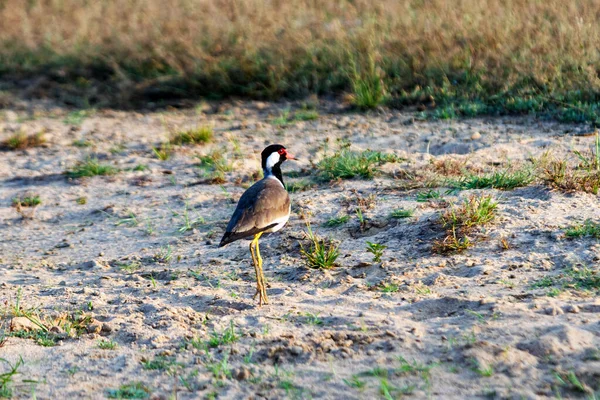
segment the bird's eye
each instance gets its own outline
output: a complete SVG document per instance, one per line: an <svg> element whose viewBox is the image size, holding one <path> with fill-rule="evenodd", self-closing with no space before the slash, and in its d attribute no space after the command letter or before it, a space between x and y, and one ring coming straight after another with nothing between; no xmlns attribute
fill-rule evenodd
<svg viewBox="0 0 600 400"><path fill-rule="evenodd" d="M282 155L286 154L286 150L282 148L283 149L278 150L278 154Z"/></svg>

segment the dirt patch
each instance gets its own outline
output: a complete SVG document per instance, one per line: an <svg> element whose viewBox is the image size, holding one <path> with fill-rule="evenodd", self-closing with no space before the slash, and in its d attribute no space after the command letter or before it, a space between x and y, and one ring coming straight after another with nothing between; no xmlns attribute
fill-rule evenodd
<svg viewBox="0 0 600 400"><path fill-rule="evenodd" d="M587 219L599 221L598 195L549 189L539 179L513 190L491 189L451 190L447 181L464 175L484 174L537 161L549 150L557 157L572 157L572 150L589 151L595 138L572 134L587 128L519 118L437 122L417 120L414 115L385 110L370 114L335 114L327 104L315 121L292 121L284 126L270 123L289 104L221 103L214 114L195 110L137 113L98 111L74 125L65 123L69 111L29 104L34 112L12 111L0 118L0 142L16 131L45 133L45 146L1 153L0 165L0 331L1 374L19 365L7 388L15 398L80 398L98 398L135 392L139 397L192 399L201 397L330 398L373 398L380 396L427 398L523 397L527 398L582 397L599 390L597 366L600 355L598 280L600 245L594 237L565 238L564 228ZM284 164L285 182L294 185L292 215L287 228L260 240L271 304L258 309L254 300L255 279L246 241L216 247L238 198L257 175L260 151L272 142L282 143L302 161ZM479 228L470 248L461 253L433 254L432 243L448 233L439 223L441 213L473 196L490 196L498 203L494 220ZM373 179L312 182L314 164L349 141L352 149L394 152L401 160L383 165ZM337 267L326 271L309 269L302 259L299 242L306 240L306 219L318 234L339 243ZM168 140L173 131L210 125L215 140L203 145L174 146L171 156L162 162L152 150ZM89 159L116 169L108 176L72 178L64 173ZM34 193L41 199L30 219L22 216L12 204L26 193ZM381 261L375 262L367 242L382 244ZM72 324L84 320L88 323L80 329ZM215 184L215 172L224 183Z"/></svg>

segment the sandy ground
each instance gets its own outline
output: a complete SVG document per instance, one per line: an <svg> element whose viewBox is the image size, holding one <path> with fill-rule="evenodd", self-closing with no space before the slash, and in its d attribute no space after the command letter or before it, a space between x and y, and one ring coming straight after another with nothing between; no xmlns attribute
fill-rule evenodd
<svg viewBox="0 0 600 400"><path fill-rule="evenodd" d="M138 396L158 399L319 398L335 399L412 398L458 399L475 398L592 398L600 389L600 301L597 291L562 286L555 291L536 283L549 276L557 283L575 269L599 273L600 243L595 238L565 239L564 228L580 221L600 218L599 196L583 193L564 194L537 183L510 191L478 190L442 193L446 201L418 202L416 194L430 189L409 189L405 177L428 169L438 160L458 160L476 172L521 163L550 151L568 157L572 149L589 149L593 141L588 128L522 118L503 118L440 122L418 120L414 114L386 110L367 114L349 113L336 104L321 104L318 120L277 125L273 122L289 104L245 103L202 104L194 109L147 113L100 111L82 117L59 108L27 103L0 112L0 140L19 130L29 133L44 131L48 142L42 147L0 154L0 323L8 338L0 350L0 357L13 364L23 360L11 383L13 398L107 398L123 385L140 382ZM258 308L254 300L255 278L246 240L220 248L216 247L239 196L255 178L261 150L269 143L281 143L302 160L283 164L287 183L311 178L312 164L339 147L337 138L351 143L354 149L371 149L396 154L406 161L384 165L375 180L346 180L292 193L292 215L286 229L260 240L271 304ZM499 202L497 220L479 231L476 246L461 254L433 254L432 243L444 235L437 218L446 204L480 193L490 194ZM56 346L42 346L34 339L16 337L10 330L16 302L50 324L61 316L88 316L84 328L72 337L55 327ZM298 245L306 242L306 218L319 235L330 237L341 245L337 268L325 271L306 268ZM152 151L171 131L204 125L214 126L215 142L200 146L176 147L172 158L161 162ZM62 173L90 155L123 170L115 176L72 180ZM222 184L211 184L199 166L198 156L221 151L234 166ZM24 219L12 205L12 199L27 193L39 194L43 203ZM366 249L366 241L387 245L379 264ZM349 214L348 223L330 228L322 226L329 218ZM393 209L415 209L413 218L390 219ZM208 343L211 337L225 338L232 325L234 336L230 343ZM354 209L362 206L367 224L361 229ZM113 349L99 348L102 340L116 345ZM140 164L149 166L144 172L132 170ZM0 362L0 373L8 371L8 364Z"/></svg>

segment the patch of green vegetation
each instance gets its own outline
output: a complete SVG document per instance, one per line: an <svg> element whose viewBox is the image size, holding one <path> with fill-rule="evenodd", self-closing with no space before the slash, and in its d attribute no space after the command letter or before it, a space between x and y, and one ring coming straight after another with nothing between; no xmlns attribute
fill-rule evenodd
<svg viewBox="0 0 600 400"><path fill-rule="evenodd" d="M574 226L568 228L565 232L565 236L569 238L573 238L590 237L600 239L600 223L597 223L590 220L586 220L583 224L578 224Z"/></svg>
<svg viewBox="0 0 600 400"><path fill-rule="evenodd" d="M204 144L208 143L213 140L214 133L212 127L208 126L204 126L179 132L173 134L169 141L171 144L178 145L191 145Z"/></svg>
<svg viewBox="0 0 600 400"><path fill-rule="evenodd" d="M348 379L343 379L344 383L350 387L353 388L358 389L362 389L366 386L366 382L360 380L359 376L357 375L353 375Z"/></svg>
<svg viewBox="0 0 600 400"><path fill-rule="evenodd" d="M597 195L600 190L600 172L596 171L587 171L578 169L569 164L566 160L553 160L544 167L542 174L542 178L546 184L552 187L568 193L581 191Z"/></svg>
<svg viewBox="0 0 600 400"><path fill-rule="evenodd" d="M286 182L285 185L286 190L291 193L295 193L307 190L315 186L315 185L311 180L307 179L299 179L301 180L296 180L290 183L291 182Z"/></svg>
<svg viewBox="0 0 600 400"><path fill-rule="evenodd" d="M308 121L317 120L319 117L319 113L315 110L311 110L308 109L304 110L300 110L295 112L294 115L294 120L301 121Z"/></svg>
<svg viewBox="0 0 600 400"><path fill-rule="evenodd" d="M97 343L98 348L105 350L113 350L117 348L118 344L114 341L112 340L102 339Z"/></svg>
<svg viewBox="0 0 600 400"><path fill-rule="evenodd" d="M589 152L574 151L576 163L571 162L567 159L547 159L547 157L542 158L538 164L541 170L541 177L545 183L552 187L567 192L575 192L580 191L590 193L597 195L600 191L600 133L596 131L595 143L594 148Z"/></svg>
<svg viewBox="0 0 600 400"><path fill-rule="evenodd" d="M74 140L72 143L72 145L76 147L80 147L85 148L93 146L93 142L83 139L77 139L79 140Z"/></svg>
<svg viewBox="0 0 600 400"><path fill-rule="evenodd" d="M120 218L119 218L117 222L114 224L117 226L125 225L129 227L134 227L138 225L139 223L137 216L131 211L130 210L127 216L128 217Z"/></svg>
<svg viewBox="0 0 600 400"><path fill-rule="evenodd" d="M339 226L344 224L348 222L350 218L351 217L347 215L343 215L338 217L333 217L326 221L323 225L323 226L331 228Z"/></svg>
<svg viewBox="0 0 600 400"><path fill-rule="evenodd" d="M145 385L140 382L135 382L122 385L117 389L110 389L106 390L106 397L113 399L145 399L149 397L150 391Z"/></svg>
<svg viewBox="0 0 600 400"><path fill-rule="evenodd" d="M570 371L567 373L553 373L560 386L566 387L581 393L590 393L592 390L579 380L574 371ZM594 395L589 399L595 399Z"/></svg>
<svg viewBox="0 0 600 400"><path fill-rule="evenodd" d="M272 119L271 123L274 125L278 126L283 127L289 124L291 120L290 117L290 112L289 108L288 108L281 111L279 116L273 119Z"/></svg>
<svg viewBox="0 0 600 400"><path fill-rule="evenodd" d="M222 332L213 331L210 335L210 338L205 343L205 345L211 348L215 348L222 345L226 345L234 343L238 341L240 337L236 331L232 320L229 326ZM205 346L197 342L197 344L200 348ZM198 347L193 343L191 344L195 347Z"/></svg>
<svg viewBox="0 0 600 400"><path fill-rule="evenodd" d="M307 313L304 313L304 322L305 322L310 325L315 326L323 325L323 321L320 317L319 319L319 314L314 314L309 312L305 312Z"/></svg>
<svg viewBox="0 0 600 400"><path fill-rule="evenodd" d="M373 368L366 371L360 374L362 376L369 376L387 378L389 374L389 369L378 366L373 367Z"/></svg>
<svg viewBox="0 0 600 400"><path fill-rule="evenodd" d="M285 391L285 398L292 399L302 399L307 398L305 395L305 389L297 385L290 379L283 379L279 378L279 382L278 386ZM309 395L308 398L312 398Z"/></svg>
<svg viewBox="0 0 600 400"><path fill-rule="evenodd" d="M231 378L232 374L230 364L229 366L228 359L229 355L227 353L221 360L206 364L207 369L211 372L214 378L218 381L225 379Z"/></svg>
<svg viewBox="0 0 600 400"><path fill-rule="evenodd" d="M363 151L354 151L344 147L343 149L331 156L323 158L316 166L318 179L327 182L342 179L350 179L354 178L367 179L371 179L379 172L377 167L390 162L396 162L399 160L397 156L369 150Z"/></svg>
<svg viewBox="0 0 600 400"><path fill-rule="evenodd" d="M334 267L339 254L338 246L331 241L327 241L318 237L312 230L310 225L307 221L307 231L310 242L309 248L305 248L300 242L301 253L307 266L308 267L314 269L330 269Z"/></svg>
<svg viewBox="0 0 600 400"><path fill-rule="evenodd" d="M126 144L122 143L119 143L115 145L109 150L111 154L116 155L126 152L124 151L127 149Z"/></svg>
<svg viewBox="0 0 600 400"><path fill-rule="evenodd" d="M36 194L37 195L32 195L24 196L23 198L17 197L13 198L12 202L13 206L19 205L22 207L35 207L41 204L42 202L40 196Z"/></svg>
<svg viewBox="0 0 600 400"><path fill-rule="evenodd" d="M25 339L32 339L37 344L43 347L52 347L56 345L59 339L56 335L51 332L44 330L36 330L32 331L20 330L9 332L9 336Z"/></svg>
<svg viewBox="0 0 600 400"><path fill-rule="evenodd" d="M385 293L394 293L399 291L399 285L395 283L384 283L381 287L381 291Z"/></svg>
<svg viewBox="0 0 600 400"><path fill-rule="evenodd" d="M491 222L495 217L498 204L492 200L491 196L472 196L459 207L453 206L441 214L440 223L446 230L446 236L444 239L435 241L432 248L434 252L442 253L446 253L450 252L455 253L464 251L473 245L473 244L467 235L476 227L485 225Z"/></svg>
<svg viewBox="0 0 600 400"><path fill-rule="evenodd" d="M6 372L0 373L0 398L6 398L8 399L13 398L13 392L14 378L17 373L19 368L24 364L23 360L20 356L19 359L13 364L8 361L8 360L0 358L0 365L4 365L8 367Z"/></svg>
<svg viewBox="0 0 600 400"><path fill-rule="evenodd" d="M475 362L473 368L472 366L472 370L478 374L483 377L491 377L494 373L493 367L489 365L479 365L481 364Z"/></svg>
<svg viewBox="0 0 600 400"><path fill-rule="evenodd" d="M181 364L176 362L178 361L173 357L159 356L151 360L142 361L142 365L143 369L148 370L169 370L176 366L180 366Z"/></svg>
<svg viewBox="0 0 600 400"><path fill-rule="evenodd" d="M473 196L465 200L462 206L458 207L452 207L442 215L441 220L443 226L446 227L450 226L468 228L486 224L490 222L495 218L495 214L498 204L494 202L491 196L484 196L477 197Z"/></svg>
<svg viewBox="0 0 600 400"><path fill-rule="evenodd" d="M404 357L400 356L399 355L398 359L401 365L393 370L397 374L401 374L419 375L423 379L428 382L431 375L430 370L435 367L439 364L435 363L424 364L414 360L411 362L407 361Z"/></svg>
<svg viewBox="0 0 600 400"><path fill-rule="evenodd" d="M76 203L80 205L85 205L87 202L87 198L85 197L80 197L76 199Z"/></svg>
<svg viewBox="0 0 600 400"><path fill-rule="evenodd" d="M414 216L414 210L397 209L397 210L392 211L391 216L392 218L401 219L406 218L410 218Z"/></svg>
<svg viewBox="0 0 600 400"><path fill-rule="evenodd" d="M593 293L598 293L600 290L600 267L574 266L565 272L565 278L564 286L570 288L582 291L589 291Z"/></svg>
<svg viewBox="0 0 600 400"><path fill-rule="evenodd" d="M505 90L496 90L483 83L485 71L474 73L465 71L455 82L450 83L446 80L441 80L439 85L432 85L416 89L411 92L404 92L399 96L394 98L392 103L399 106L405 104L424 103L426 99L434 99L435 107L422 113L420 117L432 119L451 119L465 117L469 118L484 115L536 115L547 118L552 118L562 122L575 123L590 122L597 126L600 122L599 113L600 109L594 97L582 90L578 90L570 92L561 90L557 87L539 86L532 84L535 80L525 78L513 84Z"/></svg>
<svg viewBox="0 0 600 400"><path fill-rule="evenodd" d="M143 171L147 171L149 169L147 165L145 164L139 164L135 167L134 166L133 171L139 172Z"/></svg>
<svg viewBox="0 0 600 400"><path fill-rule="evenodd" d="M27 135L21 130L11 135L8 139L0 143L0 148L5 148L11 150L21 150L29 148L37 147L41 146L46 143L46 139L43 132L35 133L37 134Z"/></svg>
<svg viewBox="0 0 600 400"><path fill-rule="evenodd" d="M545 288L549 288L546 294L549 296L554 297L558 295L562 292L569 289L582 292L586 292L595 294L600 293L600 269L596 267L578 266L574 266L564 270L562 273L551 277L546 276L530 285L531 289Z"/></svg>
<svg viewBox="0 0 600 400"><path fill-rule="evenodd" d="M448 183L450 187L461 190L480 189L490 188L506 190L510 190L528 185L536 178L532 170L528 168L524 168L513 171L509 170L483 175L471 175L465 176L457 180L449 180Z"/></svg>
<svg viewBox="0 0 600 400"><path fill-rule="evenodd" d="M85 119L92 115L94 111L86 110L75 110L77 111L70 112L65 118L63 122L67 125L78 126L82 125Z"/></svg>
<svg viewBox="0 0 600 400"><path fill-rule="evenodd" d="M353 105L359 109L365 110L375 108L382 104L386 98L385 84L379 72L373 55L369 54L366 58L366 62L358 63L353 60L351 63L351 70L349 74L349 78L351 85L351 101Z"/></svg>
<svg viewBox="0 0 600 400"><path fill-rule="evenodd" d="M168 246L162 247L154 254L153 258L155 262L167 264L168 263L172 260L173 254L173 249L171 245L166 245Z"/></svg>
<svg viewBox="0 0 600 400"><path fill-rule="evenodd" d="M421 192L417 193L416 200L418 202L426 202L430 200L443 200L443 196L441 192L436 190L429 190L426 192Z"/></svg>
<svg viewBox="0 0 600 400"><path fill-rule="evenodd" d="M233 163L228 160L224 155L224 150L219 151L215 150L207 155L202 156L198 156L200 163L198 166L204 172L204 176L208 177L213 184L222 184L226 182L224 174L233 170Z"/></svg>
<svg viewBox="0 0 600 400"><path fill-rule="evenodd" d="M381 262L381 258L383 255L384 250L388 247L386 246L381 244L368 241L367 242L367 251L373 254L373 262Z"/></svg>
<svg viewBox="0 0 600 400"><path fill-rule="evenodd" d="M550 288L546 293L547 296L551 297L555 297L559 296L562 292L562 290L558 288Z"/></svg>
<svg viewBox="0 0 600 400"><path fill-rule="evenodd" d="M205 219L201 216L193 217L190 216L189 207L187 201L184 206L184 209L182 213L174 213L174 216L181 217L182 221L182 225L176 230L181 234L187 232L194 229L199 226L205 223Z"/></svg>
<svg viewBox="0 0 600 400"><path fill-rule="evenodd" d="M152 147L152 151L157 158L161 161L165 161L171 158L174 152L172 145L168 142L167 143L163 143L158 147Z"/></svg>
<svg viewBox="0 0 600 400"><path fill-rule="evenodd" d="M112 166L100 163L98 159L94 158L91 158L79 163L71 170L67 172L67 176L71 178L78 178L98 176L105 176L114 175L120 171Z"/></svg>
<svg viewBox="0 0 600 400"><path fill-rule="evenodd" d="M545 276L531 285L531 288L544 288L553 286L554 282L553 278L549 276Z"/></svg>

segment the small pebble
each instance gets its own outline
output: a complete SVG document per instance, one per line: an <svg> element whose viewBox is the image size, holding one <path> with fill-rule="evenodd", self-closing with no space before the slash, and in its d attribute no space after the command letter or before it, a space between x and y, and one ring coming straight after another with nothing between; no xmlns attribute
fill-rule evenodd
<svg viewBox="0 0 600 400"><path fill-rule="evenodd" d="M580 308L576 305L567 305L564 309L565 312L572 313L576 314L580 312Z"/></svg>
<svg viewBox="0 0 600 400"><path fill-rule="evenodd" d="M563 310L558 307L554 306L551 306L547 308L546 307L545 312L548 315L550 315L554 316L565 313L563 311Z"/></svg>

